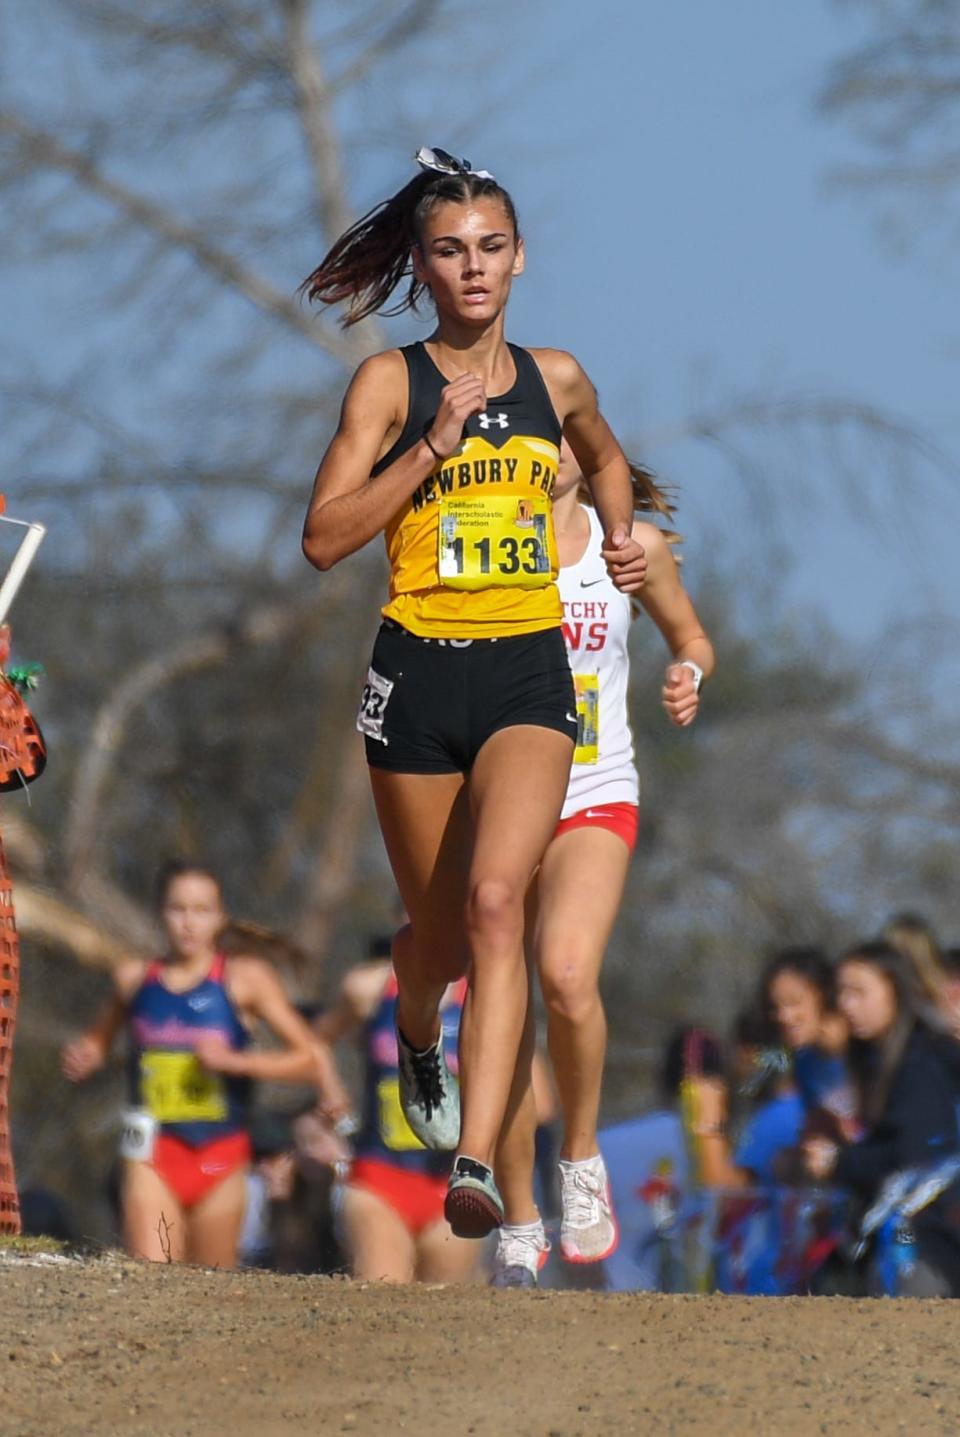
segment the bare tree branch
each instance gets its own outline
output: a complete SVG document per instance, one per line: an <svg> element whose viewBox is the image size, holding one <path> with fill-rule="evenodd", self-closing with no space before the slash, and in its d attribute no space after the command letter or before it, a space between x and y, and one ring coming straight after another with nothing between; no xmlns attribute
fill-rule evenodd
<svg viewBox="0 0 960 1437"><path fill-rule="evenodd" d="M239 646L274 642L306 618L314 609L288 605L258 611L245 618L230 631L224 628L190 638L182 644L151 657L132 669L102 706L94 722L89 743L67 812L63 844L70 890L81 893L87 876L97 868L101 839L101 811L104 795L132 713L158 688L192 672L224 662Z"/></svg>
<svg viewBox="0 0 960 1437"><path fill-rule="evenodd" d="M319 960L327 954L334 913L349 892L353 879L362 824L370 805L367 767L363 745L357 740L349 744L341 767L339 790L330 806L324 832L313 860L313 876L293 935L299 946Z"/></svg>
<svg viewBox="0 0 960 1437"><path fill-rule="evenodd" d="M37 942L67 951L81 966L108 969L133 956L143 956L148 949L140 949L122 942L100 924L94 921L83 912L47 891L24 879L17 879L15 892L18 928L23 935Z"/></svg>
<svg viewBox="0 0 960 1437"><path fill-rule="evenodd" d="M93 193L123 212L128 218L190 256L221 283L237 291L262 312L274 318L346 366L353 366L366 351L367 342L318 324L299 304L211 241L207 232L174 217L153 201L106 175L91 156L65 145L51 135L27 123L10 111L0 111L0 131L16 138L26 158L36 164L72 176L86 191Z"/></svg>
<svg viewBox="0 0 960 1437"><path fill-rule="evenodd" d="M441 0L416 0L399 14L393 5L389 10L391 18L378 40L370 42L361 55L330 82L330 95L334 97L358 84L380 59L426 28L441 9Z"/></svg>
<svg viewBox="0 0 960 1437"><path fill-rule="evenodd" d="M312 171L314 192L324 234L329 242L349 227L353 217L347 199L340 151L332 116L331 96L324 77L319 55L311 39L309 23L313 8L311 0L279 0L283 21L285 56L293 87L297 113L304 133Z"/></svg>

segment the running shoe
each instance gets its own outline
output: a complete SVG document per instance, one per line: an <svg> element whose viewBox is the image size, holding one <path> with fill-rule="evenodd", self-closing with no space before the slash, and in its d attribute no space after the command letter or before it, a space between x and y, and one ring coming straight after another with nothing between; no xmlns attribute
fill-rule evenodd
<svg viewBox="0 0 960 1437"><path fill-rule="evenodd" d="M598 1155L592 1158L576 1162L560 1160L561 1205L560 1252L565 1261L578 1264L598 1262L611 1255L619 1242L619 1232L613 1208L608 1175L602 1156Z"/></svg>
<svg viewBox="0 0 960 1437"><path fill-rule="evenodd" d="M444 1215L455 1236L465 1238L481 1238L502 1225L504 1214L503 1204L496 1186L492 1170L484 1164L465 1156L457 1156L448 1184L444 1208Z"/></svg>
<svg viewBox="0 0 960 1437"><path fill-rule="evenodd" d="M525 1225L502 1225L498 1232L490 1285L495 1288L536 1288L538 1284L538 1275L546 1262L550 1251L550 1244L545 1234L542 1221Z"/></svg>
<svg viewBox="0 0 960 1437"><path fill-rule="evenodd" d="M459 1140L460 1124L459 1084L447 1066L442 1033L433 1046L423 1051L413 1049L398 1030L399 1089L401 1106L408 1123L416 1137L429 1149L454 1151Z"/></svg>

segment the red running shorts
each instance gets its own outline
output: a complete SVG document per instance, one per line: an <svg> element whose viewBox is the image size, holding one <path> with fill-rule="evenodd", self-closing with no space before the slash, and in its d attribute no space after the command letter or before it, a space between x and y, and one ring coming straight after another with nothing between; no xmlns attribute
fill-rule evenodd
<svg viewBox="0 0 960 1437"><path fill-rule="evenodd" d="M371 1192L395 1210L413 1236L417 1236L428 1227L443 1220L443 1210L447 1187L447 1177L406 1170L373 1158L357 1157L351 1167L348 1186Z"/></svg>
<svg viewBox="0 0 960 1437"><path fill-rule="evenodd" d="M606 804L600 803L589 806L560 821L553 835L554 839L580 828L598 827L606 829L621 838L632 853L636 844L639 827L640 814L638 805L624 802Z"/></svg>
<svg viewBox="0 0 960 1437"><path fill-rule="evenodd" d="M249 1165L251 1158L251 1144L248 1134L241 1132L227 1135L195 1148L176 1137L161 1133L157 1135L149 1165L163 1180L184 1208L192 1208L231 1174Z"/></svg>

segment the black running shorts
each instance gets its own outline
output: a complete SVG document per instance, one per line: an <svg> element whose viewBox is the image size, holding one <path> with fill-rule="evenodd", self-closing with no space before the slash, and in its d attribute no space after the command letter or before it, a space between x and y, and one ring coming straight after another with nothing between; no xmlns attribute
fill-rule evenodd
<svg viewBox="0 0 960 1437"><path fill-rule="evenodd" d="M469 772L482 745L498 730L520 724L557 730L576 742L577 726L574 686L560 627L498 639L444 640L419 638L390 620L385 620L377 637L357 720L357 728L365 737L367 760L371 766L406 773Z"/></svg>

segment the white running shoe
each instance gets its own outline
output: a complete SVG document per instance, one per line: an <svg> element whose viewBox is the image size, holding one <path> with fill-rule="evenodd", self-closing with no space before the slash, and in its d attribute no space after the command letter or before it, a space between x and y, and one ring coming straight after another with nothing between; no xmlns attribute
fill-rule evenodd
<svg viewBox="0 0 960 1437"><path fill-rule="evenodd" d="M497 1288L536 1288L538 1284L538 1274L546 1262L551 1246L546 1236L542 1221L524 1225L503 1225L498 1230L490 1286Z"/></svg>
<svg viewBox="0 0 960 1437"><path fill-rule="evenodd" d="M616 1248L619 1241L619 1232L613 1208L608 1176L603 1158L599 1154L592 1158L574 1162L561 1159L559 1164L561 1181L561 1207L560 1252L565 1261L578 1264L598 1262L609 1256Z"/></svg>
<svg viewBox="0 0 960 1437"><path fill-rule="evenodd" d="M423 1051L414 1050L397 1028L400 1103L407 1123L417 1138L429 1149L455 1151L459 1140L460 1128L460 1109L459 1084L447 1065L442 1031L434 1045Z"/></svg>

